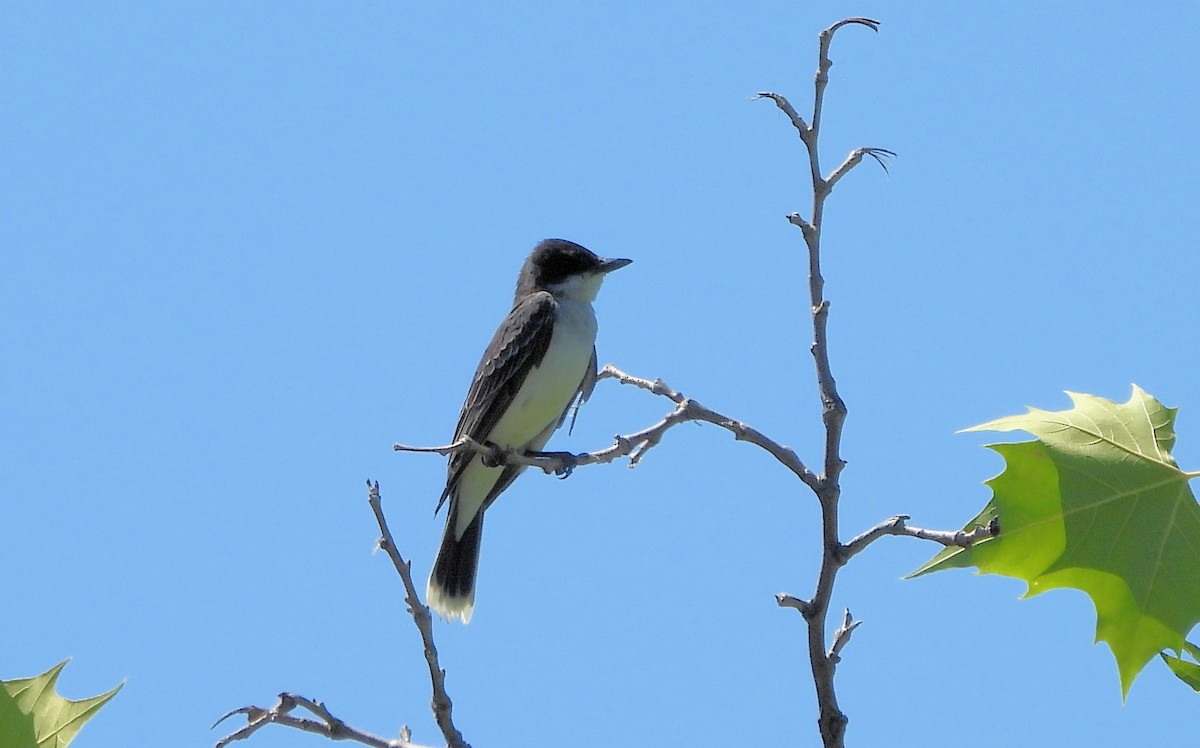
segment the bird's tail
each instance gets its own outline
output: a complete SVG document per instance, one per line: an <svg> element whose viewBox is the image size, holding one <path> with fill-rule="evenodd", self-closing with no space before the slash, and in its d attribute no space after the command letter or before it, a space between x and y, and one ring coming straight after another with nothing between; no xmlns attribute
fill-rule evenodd
<svg viewBox="0 0 1200 748"><path fill-rule="evenodd" d="M482 529L483 511L478 512L463 533L462 537L456 539L454 530L456 511L447 512L447 521L438 554L427 584L426 597L427 604L439 615L449 620L459 619L468 624L473 611L476 578Z"/></svg>

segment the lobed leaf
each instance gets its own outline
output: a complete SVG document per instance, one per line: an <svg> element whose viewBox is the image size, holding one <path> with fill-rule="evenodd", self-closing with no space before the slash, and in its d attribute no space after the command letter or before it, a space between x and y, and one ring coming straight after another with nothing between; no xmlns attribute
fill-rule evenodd
<svg viewBox="0 0 1200 748"><path fill-rule="evenodd" d="M66 748L84 724L121 689L121 685L101 695L76 701L65 699L55 692L56 680L68 661L63 661L41 675L32 678L0 681L0 746L7 748Z"/></svg>
<svg viewBox="0 0 1200 748"><path fill-rule="evenodd" d="M1001 418L966 430L1027 431L1037 441L989 446L1005 458L1005 472L987 482L994 495L977 520L1000 516L1001 535L968 549L946 549L914 572L912 576L953 567L975 566L983 573L997 573L1026 580L1029 595L1060 587L1080 588L1090 596L1097 610L1097 640L1108 643L1117 662L1123 695L1146 663L1163 650L1181 651L1186 634L1200 621L1200 508L1187 481L1198 474L1181 472L1170 452L1175 442L1174 423L1177 409L1167 408L1135 385L1129 402L1121 404L1089 395L1070 393L1073 408L1054 412L1031 408L1024 414Z"/></svg>

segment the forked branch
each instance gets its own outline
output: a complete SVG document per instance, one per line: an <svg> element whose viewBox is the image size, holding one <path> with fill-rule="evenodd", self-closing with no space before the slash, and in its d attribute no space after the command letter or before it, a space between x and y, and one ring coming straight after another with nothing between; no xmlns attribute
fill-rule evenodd
<svg viewBox="0 0 1200 748"><path fill-rule="evenodd" d="M411 575L411 563L402 557L394 541L382 509L382 502L378 482L368 481L368 501L380 530L379 547L387 553L401 579L406 591L406 604L422 639L425 657L429 670L433 694L431 704L435 719L447 743L448 748L470 748L454 724L452 717L452 703L445 689L445 671L441 668L433 636L432 617L429 609L421 602Z"/></svg>
<svg viewBox="0 0 1200 748"><path fill-rule="evenodd" d="M845 563L839 531L840 474L845 464L840 455L843 425L848 411L838 392L830 363L827 333L830 302L825 298L821 262L821 238L825 202L835 184L869 155L884 166L884 159L894 154L879 148L858 148L827 178L822 175L818 145L825 91L832 62L829 51L835 33L844 26L855 24L878 30L879 22L865 18L850 18L838 22L821 32L811 121L806 127L799 127L793 108L784 96L772 92L760 95L775 102L797 128L808 156L812 191L812 209L808 219L794 213L786 218L801 229L809 260L809 288L813 341L811 346L825 430L824 470L813 489L820 503L822 526L823 553L815 591L811 599L805 600L784 593L778 597L779 605L799 609L807 623L809 657L818 703L818 726L825 748L842 748L847 718L839 708L833 676L842 651L857 623L851 621L848 614L831 647L826 649L826 620L837 570Z"/></svg>
<svg viewBox="0 0 1200 748"><path fill-rule="evenodd" d="M223 748L232 742L246 738L268 724L275 724L324 735L333 740L347 740L378 748L423 748L410 742L410 734L407 728L402 729L400 739L389 739L376 736L354 727L333 716L323 703L290 693L282 693L276 706L266 709L255 706L241 707L223 716L215 725L234 715L246 715L247 724L219 741L215 748ZM368 503L377 521L381 535L377 545L388 554L405 588L408 611L420 633L430 674L433 694L431 705L435 719L449 748L471 748L454 725L452 717L452 703L445 689L445 672L440 666L432 628L432 617L428 608L420 600L411 575L411 564L402 557L396 546L382 510L382 501L378 482L367 481ZM318 720L294 716L291 712L298 706L315 715Z"/></svg>
<svg viewBox="0 0 1200 748"><path fill-rule="evenodd" d="M898 515L880 523L852 539L841 547L839 554L843 564L875 541L886 536L906 536L936 542L947 547L955 546L965 548L969 548L983 540L998 536L1000 532L1000 524L997 518L991 519L987 524L977 526L969 531L952 531L930 530L907 525L908 515Z"/></svg>
<svg viewBox="0 0 1200 748"><path fill-rule="evenodd" d="M411 736L407 728L402 729L400 738L389 739L367 733L349 725L333 715L323 703L292 693L281 693L275 706L268 709L254 706L243 707L229 712L214 723L213 728L234 715L246 715L247 725L221 739L215 744L215 748L224 748L233 742L246 739L263 727L269 724L276 724L327 737L331 740L345 740L377 748L425 748L409 741ZM296 715L292 713L298 706L318 718L314 719Z"/></svg>
<svg viewBox="0 0 1200 748"><path fill-rule="evenodd" d="M825 430L822 473L813 473L792 450L745 423L711 409L669 387L664 381L638 378L608 365L599 374L670 400L674 407L659 421L633 433L616 437L612 446L585 453L517 452L467 438L448 445L432 447L393 446L396 451L431 452L444 455L465 451L477 453L489 464L526 465L565 477L580 465L607 463L629 456L632 468L678 424L691 421L711 423L768 452L813 491L818 500L822 522L823 553L815 591L808 600L788 594L777 595L778 606L798 610L807 623L809 657L818 703L818 725L825 748L842 748L847 719L838 706L833 676L854 631L861 625L848 610L826 646L826 625L836 573L848 560L885 535L903 536L964 547L1000 533L996 522L964 532L927 530L907 525L908 515L894 516L843 544L839 539L838 512L841 473L845 464L840 453L846 407L838 392L830 363L827 335L830 301L825 298L821 264L821 239L824 205L834 186L867 157L877 162L885 171L894 152L876 147L857 148L827 176L822 174L818 145L824 97L832 61L828 53L835 33L846 25L860 25L878 31L879 22L866 18L848 18L821 31L811 118L806 120L782 94L762 91L756 98L771 99L797 131L808 155L812 189L812 209L808 218L792 212L786 219L801 230L809 259L809 290L813 341L811 346ZM449 748L467 747L452 721L452 706L445 689L445 673L440 667L432 634L432 617L417 595L409 563L400 556L384 518L377 484L369 484L369 502L381 530L380 546L388 553L406 589L406 603L423 640L433 691L433 711ZM345 725L319 703L286 693L271 710L248 706L225 715L245 714L249 724L218 743L218 747L245 737L271 722L382 748L414 748L406 731L398 741L379 738ZM290 714L298 706L318 717L314 720Z"/></svg>
<svg viewBox="0 0 1200 748"><path fill-rule="evenodd" d="M660 442L668 430L682 423L693 421L710 423L731 432L737 440L748 442L766 451L808 485L815 488L818 478L808 469L791 448L781 444L746 423L711 409L673 389L660 379L651 380L629 375L609 363L599 373L599 379L613 379L666 398L675 404L675 408L659 421L636 432L616 436L613 445L596 451L577 453L549 452L520 452L500 449L493 444L464 438L448 445L433 447L419 447L397 444L392 447L397 451L430 452L444 455L461 451L475 451L491 464L506 464L536 467L549 474L565 476L578 466L613 462L628 455L631 467L636 466L650 449Z"/></svg>

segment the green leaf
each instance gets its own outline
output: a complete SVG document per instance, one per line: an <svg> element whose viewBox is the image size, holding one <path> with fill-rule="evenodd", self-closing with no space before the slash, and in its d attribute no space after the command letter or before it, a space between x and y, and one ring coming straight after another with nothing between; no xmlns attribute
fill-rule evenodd
<svg viewBox="0 0 1200 748"><path fill-rule="evenodd" d="M89 719L121 689L121 684L105 694L77 701L64 699L55 692L56 680L68 661L63 661L43 674L32 678L7 681L0 681L0 746L7 748L65 748Z"/></svg>
<svg viewBox="0 0 1200 748"><path fill-rule="evenodd" d="M1186 660L1181 657L1164 652L1159 654L1175 675L1196 691L1200 691L1200 665ZM1184 649L1194 660L1200 660L1200 648L1189 642L1185 642Z"/></svg>
<svg viewBox="0 0 1200 748"><path fill-rule="evenodd" d="M987 482L994 494L979 518L999 517L1000 535L968 549L946 549L914 572L912 576L953 567L977 566L981 573L996 573L1026 580L1029 596L1062 586L1083 590L1091 597L1097 612L1097 641L1107 641L1117 662L1123 696L1148 661L1163 650L1181 650L1186 635L1200 620L1200 508L1187 482L1200 473L1182 473L1173 459L1175 409L1167 408L1135 385L1130 400L1123 404L1088 395L1068 393L1075 407L1057 413L1031 408L1024 414L998 419L967 430L1026 431L1038 441L989 446L1005 458L1005 472Z"/></svg>

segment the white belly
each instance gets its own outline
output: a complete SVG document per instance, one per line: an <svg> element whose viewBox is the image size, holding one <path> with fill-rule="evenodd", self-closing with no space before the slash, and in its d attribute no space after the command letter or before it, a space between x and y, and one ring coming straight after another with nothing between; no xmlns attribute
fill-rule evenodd
<svg viewBox="0 0 1200 748"><path fill-rule="evenodd" d="M540 364L528 373L516 397L488 435L488 440L504 448L541 450L577 392L591 362L597 326L591 304L562 300L550 344ZM458 494L459 508L456 529L460 536L481 506L502 472L504 467L486 467L478 456L466 468L460 481Z"/></svg>
<svg viewBox="0 0 1200 748"><path fill-rule="evenodd" d="M556 423L577 392L591 359L596 333L596 321L590 305L563 301L550 344L540 364L528 373L514 401L489 434L490 441L504 447L525 448L541 433Z"/></svg>

